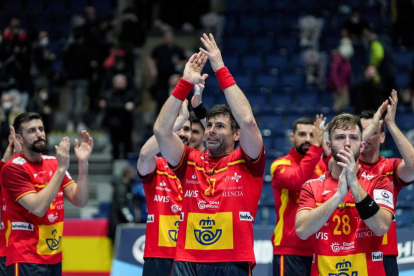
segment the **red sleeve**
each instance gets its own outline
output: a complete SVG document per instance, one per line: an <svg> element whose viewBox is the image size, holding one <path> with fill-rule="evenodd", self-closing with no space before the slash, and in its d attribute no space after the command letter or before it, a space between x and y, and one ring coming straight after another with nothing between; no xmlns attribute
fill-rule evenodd
<svg viewBox="0 0 414 276"><path fill-rule="evenodd" d="M139 173L137 169L137 173L141 181L144 185L150 185L153 181L154 177L155 178L157 170L158 170L159 164L161 162L159 158L157 156L156 159L156 165L153 171L150 173L144 176Z"/></svg>
<svg viewBox="0 0 414 276"><path fill-rule="evenodd" d="M302 189L300 193L299 202L299 206L297 212L298 212L305 209L311 210L317 207L314 194L312 189L310 183L307 182L306 184L302 186Z"/></svg>
<svg viewBox="0 0 414 276"><path fill-rule="evenodd" d="M26 170L24 170L20 165L9 164L3 168L1 176L2 177L3 185L5 192L9 194L11 198L12 198L16 201L23 196L30 193L36 193L31 179Z"/></svg>
<svg viewBox="0 0 414 276"><path fill-rule="evenodd" d="M387 210L393 214L395 217L394 210L395 206L394 205L393 196L393 191L390 180L385 176L381 175L381 176L376 177L372 180L375 181L372 191L370 195L380 207Z"/></svg>
<svg viewBox="0 0 414 276"><path fill-rule="evenodd" d="M265 166L266 160L266 155L265 151L264 146L263 146L259 156L256 160L253 160L245 154L242 148L240 147L241 152L243 157L246 162L247 167L249 168L252 173L253 176L259 177L263 177L264 173Z"/></svg>
<svg viewBox="0 0 414 276"><path fill-rule="evenodd" d="M184 178L187 167L187 162L189 158L190 153L194 150L194 148L187 146L184 147L184 152L179 164L174 168L171 168L174 173L180 180L180 182Z"/></svg>
<svg viewBox="0 0 414 276"><path fill-rule="evenodd" d="M300 191L302 187L305 182L312 178L316 166L321 159L321 156L324 150L320 147L312 146L301 161L298 167L292 166L291 161L287 159L278 159L274 161L271 167L272 182L272 186L279 188L283 188Z"/></svg>
<svg viewBox="0 0 414 276"><path fill-rule="evenodd" d="M75 183L71 176L70 175L68 171L67 170L61 184L61 187L64 188L68 186L73 183Z"/></svg>

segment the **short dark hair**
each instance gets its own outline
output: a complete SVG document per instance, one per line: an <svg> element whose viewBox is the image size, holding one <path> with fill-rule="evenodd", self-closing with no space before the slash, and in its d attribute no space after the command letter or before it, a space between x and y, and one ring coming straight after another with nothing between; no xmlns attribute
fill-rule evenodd
<svg viewBox="0 0 414 276"><path fill-rule="evenodd" d="M238 123L234 117L230 108L229 105L225 104L218 104L212 107L208 112L206 117L207 121L211 118L213 118L219 116L228 116L230 120L232 132L234 133L240 129L240 127Z"/></svg>
<svg viewBox="0 0 414 276"><path fill-rule="evenodd" d="M352 114L346 113L344 113L339 115L335 116L329 124L328 128L329 138L330 140L332 134L335 129L342 129L344 130L349 129L353 127L359 127L361 134L361 140L362 138L362 127L360 119L360 117Z"/></svg>
<svg viewBox="0 0 414 276"><path fill-rule="evenodd" d="M302 117L300 118L299 118L294 122L293 127L293 133L295 133L297 129L297 125L300 124L309 125L313 125L314 123L314 122L311 118L307 117Z"/></svg>
<svg viewBox="0 0 414 276"><path fill-rule="evenodd" d="M200 127L204 130L202 131L205 131L204 125L202 123L194 113L192 110L190 113L189 119L192 125L194 124L198 124L202 126Z"/></svg>
<svg viewBox="0 0 414 276"><path fill-rule="evenodd" d="M26 122L32 121L33 120L38 119L43 121L42 118L39 113L33 112L26 112L22 113L16 117L13 123L13 127L14 127L16 133L22 134L22 129L21 125Z"/></svg>
<svg viewBox="0 0 414 276"><path fill-rule="evenodd" d="M376 111L372 110L364 110L360 113L359 117L362 119L373 119L374 115L375 115ZM384 122L381 126L381 132L385 132L385 129Z"/></svg>

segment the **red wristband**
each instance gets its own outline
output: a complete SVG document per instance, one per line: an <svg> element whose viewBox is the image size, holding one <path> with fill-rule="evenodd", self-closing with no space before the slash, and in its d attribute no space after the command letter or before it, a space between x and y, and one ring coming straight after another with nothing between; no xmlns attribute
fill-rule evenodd
<svg viewBox="0 0 414 276"><path fill-rule="evenodd" d="M182 78L180 78L180 79L172 93L173 96L182 101L185 101L191 90L194 86L193 84Z"/></svg>
<svg viewBox="0 0 414 276"><path fill-rule="evenodd" d="M237 84L236 83L233 77L229 71L227 67L223 67L221 68L215 72L216 76L217 79L222 91L223 91L227 88L235 84Z"/></svg>

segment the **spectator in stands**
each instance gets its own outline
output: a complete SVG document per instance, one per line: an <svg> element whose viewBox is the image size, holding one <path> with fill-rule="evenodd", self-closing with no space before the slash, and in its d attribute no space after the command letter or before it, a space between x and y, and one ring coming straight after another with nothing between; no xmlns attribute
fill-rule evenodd
<svg viewBox="0 0 414 276"><path fill-rule="evenodd" d="M377 34L370 29L365 27L363 34L364 34L364 39L368 46L369 64L374 65L378 73L374 80L377 84L381 83L385 90L386 91L390 91L395 88L395 71L396 71L391 47L383 41L379 41ZM384 95L383 101L387 99L388 95Z"/></svg>
<svg viewBox="0 0 414 276"><path fill-rule="evenodd" d="M294 222L296 213L298 206L299 193L303 185L307 180L317 178L327 170L327 163L330 157L329 153L324 151L323 144L326 127L320 128L321 123L324 123L326 119L321 115L317 115L315 121L309 118L300 118L296 120L293 126L293 131L290 135L293 146L289 154L283 157L277 159L271 164L272 185L275 204L275 210L277 215L276 226L272 239L273 251L273 275L298 276L306 276L310 274L313 250L312 251L311 241L303 241L298 238L294 230ZM322 154L326 157L321 158Z"/></svg>
<svg viewBox="0 0 414 276"><path fill-rule="evenodd" d="M391 1L392 5L390 5L391 9L391 14L392 16L391 21L393 25L393 40L394 44L403 45L407 47L411 47L414 46L414 37L412 31L414 28L414 16L413 18L414 10L414 5L413 1L395 0L397 1Z"/></svg>
<svg viewBox="0 0 414 276"><path fill-rule="evenodd" d="M364 71L364 76L365 80L357 85L351 89L351 103L354 107L357 114L361 113L364 110L376 109L386 98L386 92L382 85L375 82L377 74L376 68L372 65L366 65Z"/></svg>
<svg viewBox="0 0 414 276"><path fill-rule="evenodd" d="M49 37L47 31L42 30L38 34L37 40L33 43L32 50L32 58L33 62L31 70L31 74L34 79L35 86L37 81L47 79L53 79L53 73L51 67L52 63L56 60L56 55L49 50Z"/></svg>
<svg viewBox="0 0 414 276"><path fill-rule="evenodd" d="M31 99L29 103L28 110L35 112L40 114L43 119L44 126L46 131L52 130L53 120L53 112L59 105L58 93L51 88L47 83L42 84L35 88L35 93Z"/></svg>
<svg viewBox="0 0 414 276"><path fill-rule="evenodd" d="M7 148L8 142L9 130L9 126L13 124L13 122L18 115L24 112L23 111L23 110L17 108L15 104L15 99L11 94L7 93L3 93L1 96L0 119L1 124L0 131L0 142L1 142L0 146L2 151Z"/></svg>
<svg viewBox="0 0 414 276"><path fill-rule="evenodd" d="M132 136L133 122L132 113L135 107L136 101L136 92L129 86L128 81L125 75L119 74L113 77L113 85L112 89L107 90L105 94L102 97L99 104L101 108L105 110L105 114L104 125L108 127L110 133L112 148L112 153L113 159L126 158L128 153L132 151Z"/></svg>
<svg viewBox="0 0 414 276"><path fill-rule="evenodd" d="M396 207L399 192L405 187L411 184L414 179L414 149L410 142L401 131L396 124L395 120L398 101L397 91L393 90L389 99L389 103L387 107L387 114L384 120L389 131L395 143L402 158L386 158L380 155L380 147L384 142L386 136L384 130L384 126L382 121L376 126L372 134L367 141L364 150L361 154L359 160L359 164L361 168L371 174L375 174L387 176L393 185L393 203ZM394 219L386 237L387 243L382 243L383 247L381 251L384 253L384 266L387 276L399 276L396 258L398 254L396 230L396 223ZM364 110L361 114L361 123L365 134L365 130L372 123L375 112L371 110Z"/></svg>
<svg viewBox="0 0 414 276"><path fill-rule="evenodd" d="M365 19L361 17L360 11L358 7L353 7L349 17L344 23L342 29L346 32L346 36L356 41L361 40L364 30L369 27L368 23Z"/></svg>
<svg viewBox="0 0 414 276"><path fill-rule="evenodd" d="M331 55L328 88L333 94L333 101L334 99L333 110L337 112L344 110L348 107L349 103L349 94L351 74L351 66L349 60L353 54L353 48L351 40L348 38L343 38L339 47L333 51Z"/></svg>
<svg viewBox="0 0 414 276"><path fill-rule="evenodd" d="M134 197L132 191L132 184L136 178L136 174L134 168L128 165L123 168L122 176L116 176L112 179L112 183L113 191L111 204L109 216L109 228L108 235L113 242L115 239L116 228L118 224L127 223L140 222L140 218L135 218L135 206Z"/></svg>
<svg viewBox="0 0 414 276"><path fill-rule="evenodd" d="M319 48L319 41L324 24L323 19L319 19L311 15L307 15L299 18L300 37L300 41L299 43L301 47L305 48L309 48L318 50Z"/></svg>
<svg viewBox="0 0 414 276"><path fill-rule="evenodd" d="M80 17L73 18L74 26L72 33L65 48L63 62L64 68L67 74L69 90L66 99L67 104L66 109L69 118L67 130L70 131L85 129L83 114L84 110L84 100L87 95L92 71L97 65L96 61L93 59L94 55L93 52L94 50L85 30L85 23L84 19Z"/></svg>
<svg viewBox="0 0 414 276"><path fill-rule="evenodd" d="M169 96L168 85L170 76L178 73L183 69L179 68L185 64L185 57L183 48L175 43L174 39L174 35L172 31L168 31L164 33L164 43L154 48L151 53L147 60L151 75L154 80L153 95L157 101L158 109L157 113L159 112L162 106Z"/></svg>

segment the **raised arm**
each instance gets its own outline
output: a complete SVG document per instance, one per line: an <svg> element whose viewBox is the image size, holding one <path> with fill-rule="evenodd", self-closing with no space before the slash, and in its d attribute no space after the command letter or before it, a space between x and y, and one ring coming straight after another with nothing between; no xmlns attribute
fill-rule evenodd
<svg viewBox="0 0 414 276"><path fill-rule="evenodd" d="M403 160L398 167L398 175L400 179L404 182L408 183L414 181L414 149L412 145L408 139L404 135L396 124L395 119L397 106L398 102L398 98L397 91L393 90L389 98L390 104L387 108L387 114L385 120L387 127L390 132L397 147L403 159Z"/></svg>
<svg viewBox="0 0 414 276"><path fill-rule="evenodd" d="M159 153L160 151L157 141L154 134L144 145L141 149L137 163L137 169L139 174L143 176L147 175L154 171L156 167L156 159L155 155ZM187 101L182 103L180 110L179 115L176 120L173 129L174 133L179 130L189 118L189 114L187 106Z"/></svg>
<svg viewBox="0 0 414 276"><path fill-rule="evenodd" d="M73 205L79 207L83 207L87 204L89 197L89 166L88 161L93 148L93 139L86 130L81 132L81 139L80 143L77 139L75 139L74 148L78 163L78 179L76 183L73 183L67 186L63 189L64 195Z"/></svg>
<svg viewBox="0 0 414 276"><path fill-rule="evenodd" d="M22 149L20 144L16 139L14 127L10 125L10 133L8 139L9 143L8 146L5 151L1 160L4 163L8 161L12 156L20 152L21 152Z"/></svg>
<svg viewBox="0 0 414 276"><path fill-rule="evenodd" d="M388 100L385 100L377 110L372 119L372 121L370 125L364 129L363 133L362 134L362 140L363 142L367 142L369 138L373 135L378 124L382 124L383 122L381 119L382 116L385 110L387 110L388 105Z"/></svg>
<svg viewBox="0 0 414 276"><path fill-rule="evenodd" d="M228 70L225 66L219 49L212 34L207 35L203 34L201 40L204 45L205 49L200 48L200 50L208 56L211 65L216 74L216 76L221 87L224 92L226 99L232 111L233 115L240 127L240 145L247 156L254 160L258 158L261 152L263 146L263 142L261 134L254 117L249 102L243 93L234 81Z"/></svg>
<svg viewBox="0 0 414 276"><path fill-rule="evenodd" d="M196 116L200 121L205 129L206 127L206 121L207 109L202 103L202 93L204 90L205 86L202 84L197 84L199 85L195 85L194 90L195 91L193 96L191 100L191 104L194 112Z"/></svg>
<svg viewBox="0 0 414 276"><path fill-rule="evenodd" d="M173 131L173 126L182 103L186 98L195 84L204 83L204 80L209 76L206 74L201 77L201 72L207 60L207 56L200 52L200 53L192 55L185 67L183 76L178 83L172 94L163 106L154 126L154 133L161 152L163 156L171 166L178 166L184 152L184 146L180 138Z"/></svg>

